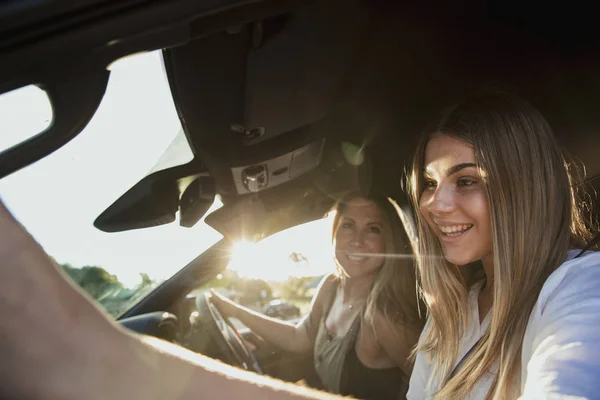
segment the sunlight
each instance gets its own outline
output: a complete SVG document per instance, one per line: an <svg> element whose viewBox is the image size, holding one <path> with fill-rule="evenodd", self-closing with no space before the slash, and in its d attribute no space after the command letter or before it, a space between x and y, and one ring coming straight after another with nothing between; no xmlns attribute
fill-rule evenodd
<svg viewBox="0 0 600 400"><path fill-rule="evenodd" d="M44 90L34 85L29 85L12 91L4 93L0 95L0 151L3 151L11 147L21 143L33 137L42 132L49 127L53 119L53 110L48 96Z"/></svg>
<svg viewBox="0 0 600 400"><path fill-rule="evenodd" d="M96 229L92 223L100 213L154 168L174 166L161 161L167 148L188 144L180 141L181 125L165 75L160 50L120 60L113 65L105 95L93 118L81 133L66 145L51 155L7 177L0 182L0 195L11 211L48 253L60 263L68 263L76 267L98 265L117 277L126 287L133 288L141 282L140 273L146 273L157 283L167 279L221 238L221 234L201 221L192 228L183 228L176 222L156 227L115 233L106 233ZM48 104L47 111L37 103L48 102L45 92L34 87L28 87L17 93L24 100L9 104L0 97L0 148L14 144L10 140L23 140L23 136L14 136L26 128L35 133L45 127L34 123L49 123L52 119L52 109ZM218 198L207 214L222 205ZM184 163L190 160L175 158L170 162ZM44 202L39 202L39 193L51 194L44 197Z"/></svg>
<svg viewBox="0 0 600 400"><path fill-rule="evenodd" d="M227 268L236 272L242 277L252 279L261 279L267 281L284 281L292 277L317 276L333 272L333 250L331 240L331 227L333 219L333 212L325 218L300 225L278 233L257 243L244 241L236 243L232 249L232 257Z"/></svg>
<svg viewBox="0 0 600 400"><path fill-rule="evenodd" d="M230 262L228 268L237 272L242 277L250 279L277 280L283 280L288 278L284 274L280 274L273 262L272 257L267 257L267 253L261 258L259 244L246 241L240 241L235 244L232 249L232 257Z"/></svg>

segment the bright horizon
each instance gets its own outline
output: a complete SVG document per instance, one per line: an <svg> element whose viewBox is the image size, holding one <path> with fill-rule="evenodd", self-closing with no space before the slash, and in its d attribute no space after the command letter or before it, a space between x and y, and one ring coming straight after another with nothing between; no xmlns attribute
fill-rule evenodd
<svg viewBox="0 0 600 400"><path fill-rule="evenodd" d="M180 227L177 222L157 227L118 233L104 233L93 226L94 219L111 204L150 171L182 128L171 95L159 51L127 58L114 64L104 99L92 120L81 134L56 152L0 181L0 197L13 214L56 261L74 266L97 265L116 275L125 286L131 287L140 282L140 273L145 272L152 278L160 281L171 276L221 238L220 234L200 221L193 229ZM298 264L278 261L273 254L286 258L290 251L302 252L311 261L306 270L316 275L329 272L332 266L326 246L330 241L327 219L311 223L295 233L293 238L284 243L275 236L266 240L274 243L262 254L269 254L267 263L256 260L245 263L239 261L253 259L247 255L236 253L236 261L230 266L246 276L264 278L299 274ZM0 96L1 150L21 140L28 131L40 130L51 116L38 90L23 90L19 95L28 107ZM248 268L249 264L260 265L255 269ZM247 246L248 255L256 251ZM258 248L265 250L266 244L259 244ZM299 242L304 250L297 250Z"/></svg>
<svg viewBox="0 0 600 400"><path fill-rule="evenodd" d="M334 213L330 213L326 218L300 225L273 235L256 244L250 243L238 243L234 248L229 268L235 270L243 277L267 280L280 281L285 280L290 277L317 276L332 272L334 268L334 253L331 241L331 230ZM307 261L295 262L289 258L291 252L302 254Z"/></svg>

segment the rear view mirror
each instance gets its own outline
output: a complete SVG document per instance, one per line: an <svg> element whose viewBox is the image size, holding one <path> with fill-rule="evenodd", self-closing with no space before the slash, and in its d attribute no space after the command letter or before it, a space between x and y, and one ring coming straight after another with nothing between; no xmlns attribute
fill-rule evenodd
<svg viewBox="0 0 600 400"><path fill-rule="evenodd" d="M174 222L178 211L181 226L191 228L204 216L214 202L216 194L216 184L214 178L206 175L198 176L197 167L192 164L188 164L152 173L140 181L118 199L95 220L94 227L106 232L118 232L157 226Z"/></svg>
<svg viewBox="0 0 600 400"><path fill-rule="evenodd" d="M192 182L183 193L180 200L180 226L191 228L203 217L214 202L216 194L216 184L213 178L206 176L201 176Z"/></svg>
<svg viewBox="0 0 600 400"><path fill-rule="evenodd" d="M48 129L52 123L53 117L53 112L51 103L46 92L38 86L32 85L28 85L0 95L0 153L18 145L42 133Z"/></svg>
<svg viewBox="0 0 600 400"><path fill-rule="evenodd" d="M179 194L178 188L175 182L156 179L156 176L150 175L134 186L100 215L94 222L95 227L106 232L117 232L135 229L146 228L170 223L175 220L178 208Z"/></svg>

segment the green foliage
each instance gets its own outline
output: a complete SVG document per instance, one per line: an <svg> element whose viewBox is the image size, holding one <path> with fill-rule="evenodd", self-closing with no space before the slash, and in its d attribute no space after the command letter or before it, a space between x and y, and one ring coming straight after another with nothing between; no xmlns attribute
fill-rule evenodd
<svg viewBox="0 0 600 400"><path fill-rule="evenodd" d="M281 285L280 290L280 295L282 298L293 299L298 299L306 297L309 284L316 279L313 277L302 277L298 278L290 278Z"/></svg>
<svg viewBox="0 0 600 400"><path fill-rule="evenodd" d="M238 286L241 279L236 271L226 270L220 274L200 287L199 289L203 289L206 290L212 288L221 288L234 289Z"/></svg>
<svg viewBox="0 0 600 400"><path fill-rule="evenodd" d="M235 289L242 293L240 300L241 302L246 304L260 302L258 303L263 303L268 301L273 298L273 291L270 285L266 282L262 280L256 279L249 280L241 280L239 287Z"/></svg>
<svg viewBox="0 0 600 400"><path fill-rule="evenodd" d="M103 268L98 266L84 266L79 268L66 264L59 265L67 275L112 315L116 317L121 314L144 297L156 287L156 282L151 279L147 273L140 273L141 281L135 288L126 288L118 279ZM222 288L233 293L237 293L234 300L246 305L255 304L265 304L273 299L273 287L265 281L257 279L246 279L241 277L234 271L226 270L196 290L204 291L213 288ZM304 277L300 278L291 278L284 282L275 284L279 297L296 301L309 303L311 293L308 292L315 277ZM296 258L300 262L305 261L299 253Z"/></svg>
<svg viewBox="0 0 600 400"><path fill-rule="evenodd" d="M147 273L140 273L142 280L138 287L146 287L154 284L154 282L149 276Z"/></svg>
<svg viewBox="0 0 600 400"><path fill-rule="evenodd" d="M236 271L225 270L215 278L195 290L200 291L204 291L213 288L222 288L234 292L239 293L239 296L234 299L242 304L261 303L265 303L273 299L273 289L266 281L257 279L247 279L239 276Z"/></svg>
<svg viewBox="0 0 600 400"><path fill-rule="evenodd" d="M93 298L99 302L108 312L114 316L118 316L133 304L146 295L155 286L155 282L145 273L140 274L142 279L141 283L134 289L125 288L116 276L112 275L102 268L97 266L86 266L79 268L74 267L68 264L60 265L65 273L76 283Z"/></svg>

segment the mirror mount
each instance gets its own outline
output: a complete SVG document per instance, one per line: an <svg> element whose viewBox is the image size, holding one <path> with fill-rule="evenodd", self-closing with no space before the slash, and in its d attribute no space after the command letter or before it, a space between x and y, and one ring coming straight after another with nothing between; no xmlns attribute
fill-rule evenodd
<svg viewBox="0 0 600 400"><path fill-rule="evenodd" d="M146 228L175 222L178 210L180 213L180 226L191 228L203 217L214 202L216 194L216 181L205 172L198 172L203 167L194 161L187 164L170 168L152 173L144 178L125 193L103 212L94 222L95 227L105 232L119 232L136 229Z"/></svg>
<svg viewBox="0 0 600 400"><path fill-rule="evenodd" d="M203 217L214 202L216 194L216 183L213 177L206 176L200 176L195 179L185 190L181 196L179 203L180 221L180 225L184 227L191 228Z"/></svg>

